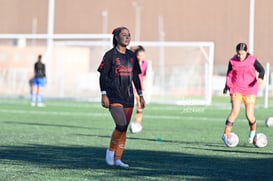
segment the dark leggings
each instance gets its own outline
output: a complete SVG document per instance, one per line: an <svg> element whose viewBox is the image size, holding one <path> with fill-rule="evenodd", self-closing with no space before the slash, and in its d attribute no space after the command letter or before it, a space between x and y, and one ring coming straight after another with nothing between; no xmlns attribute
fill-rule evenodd
<svg viewBox="0 0 273 181"><path fill-rule="evenodd" d="M133 108L134 107L128 107L124 108L123 105L119 104L111 104L110 109L111 114L114 120L116 125L116 129L122 132L127 131L127 129L131 119Z"/></svg>

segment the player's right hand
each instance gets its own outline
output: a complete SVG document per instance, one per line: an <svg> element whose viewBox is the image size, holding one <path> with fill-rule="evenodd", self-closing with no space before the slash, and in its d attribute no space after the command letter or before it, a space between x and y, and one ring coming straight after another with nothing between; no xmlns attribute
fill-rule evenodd
<svg viewBox="0 0 273 181"><path fill-rule="evenodd" d="M105 94L101 96L101 103L104 108L109 108L109 104L110 105L108 96Z"/></svg>
<svg viewBox="0 0 273 181"><path fill-rule="evenodd" d="M146 104L145 100L143 96L140 96L140 104L142 109L144 109L146 105Z"/></svg>
<svg viewBox="0 0 273 181"><path fill-rule="evenodd" d="M228 89L227 88L226 86L223 90L223 94L227 94Z"/></svg>

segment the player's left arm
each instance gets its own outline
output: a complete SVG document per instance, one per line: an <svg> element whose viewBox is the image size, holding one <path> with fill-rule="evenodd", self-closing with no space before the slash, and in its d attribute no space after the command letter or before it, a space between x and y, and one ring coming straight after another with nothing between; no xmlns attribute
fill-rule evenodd
<svg viewBox="0 0 273 181"><path fill-rule="evenodd" d="M43 76L45 83L46 84L47 84L46 71L46 66L47 65L43 64Z"/></svg>
<svg viewBox="0 0 273 181"><path fill-rule="evenodd" d="M141 72L141 70L138 62L136 61L133 71L133 82L137 92L140 98L140 101L142 109L145 108L146 104L145 100L144 99L142 89L141 82L139 76L139 75Z"/></svg>
<svg viewBox="0 0 273 181"><path fill-rule="evenodd" d="M254 63L254 66L255 68L258 73L258 82L261 83L263 82L265 71L263 67L260 62L256 59Z"/></svg>
<svg viewBox="0 0 273 181"><path fill-rule="evenodd" d="M144 91L146 87L146 79L148 68L148 62L149 61L145 60L145 67L141 70L142 72L142 77L141 81L143 82L141 82L142 88L143 92Z"/></svg>

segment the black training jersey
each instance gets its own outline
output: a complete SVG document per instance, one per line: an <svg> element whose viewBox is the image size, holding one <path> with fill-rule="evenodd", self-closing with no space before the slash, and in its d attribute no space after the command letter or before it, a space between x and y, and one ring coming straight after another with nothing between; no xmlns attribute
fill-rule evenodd
<svg viewBox="0 0 273 181"><path fill-rule="evenodd" d="M101 91L106 91L110 102L110 104L115 103L119 103L127 107L134 107L134 98L132 82L133 82L139 94L142 94L140 81L138 76L141 71L139 64L135 55L133 52L127 49L125 54L118 52L116 48L112 48L112 49L105 53L102 61L98 69L100 73L100 85Z"/></svg>
<svg viewBox="0 0 273 181"><path fill-rule="evenodd" d="M44 64L40 62L36 62L34 66L35 78L42 78L46 77L46 73L45 64Z"/></svg>

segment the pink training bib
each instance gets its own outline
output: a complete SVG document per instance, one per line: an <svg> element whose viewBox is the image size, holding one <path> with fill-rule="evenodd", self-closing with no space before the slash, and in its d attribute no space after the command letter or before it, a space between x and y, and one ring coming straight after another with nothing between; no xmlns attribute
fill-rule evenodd
<svg viewBox="0 0 273 181"><path fill-rule="evenodd" d="M230 62L232 66L232 70L228 73L227 78L227 85L231 94L237 93L241 93L243 95L257 95L258 89L258 84L256 76L256 70L254 66L254 65L256 58L250 54L244 61L240 61L236 55L234 57L230 59Z"/></svg>

